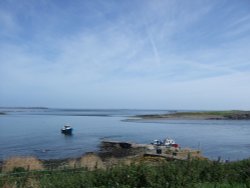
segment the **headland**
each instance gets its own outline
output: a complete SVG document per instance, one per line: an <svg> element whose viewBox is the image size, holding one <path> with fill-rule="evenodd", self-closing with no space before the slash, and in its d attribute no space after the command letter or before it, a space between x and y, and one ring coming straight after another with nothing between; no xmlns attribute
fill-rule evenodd
<svg viewBox="0 0 250 188"><path fill-rule="evenodd" d="M139 115L132 117L134 118L138 118L143 120L150 119L161 119L180 120L250 120L250 111L243 111L235 110L232 110L228 111L207 111L187 112L179 112L164 114L155 114Z"/></svg>

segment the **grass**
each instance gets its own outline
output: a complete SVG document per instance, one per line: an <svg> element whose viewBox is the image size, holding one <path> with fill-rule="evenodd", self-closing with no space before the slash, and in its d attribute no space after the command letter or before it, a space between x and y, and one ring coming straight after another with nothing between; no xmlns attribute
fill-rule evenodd
<svg viewBox="0 0 250 188"><path fill-rule="evenodd" d="M200 187L208 188L217 187L243 187L250 188L250 159L229 163L224 164L205 160L177 161L168 162L162 161L153 165L147 162L147 163L142 162L137 164L133 163L130 165L118 165L105 169L95 169L90 171L85 168L59 170L49 171L51 170L39 171L28 171L25 169L18 169L18 173L8 173L0 176L0 187L34 187L51 188L58 187L62 188L87 187L122 187L126 188L131 187L153 187L157 188L168 187ZM17 168L13 171L16 172Z"/></svg>
<svg viewBox="0 0 250 188"><path fill-rule="evenodd" d="M34 157L13 157L8 159L3 163L2 172L8 172L12 171L17 168L22 168L26 170L43 170L44 168L41 161Z"/></svg>
<svg viewBox="0 0 250 188"><path fill-rule="evenodd" d="M225 116L230 115L241 114L250 113L249 111L242 111L236 110L233 110L229 111L210 111L194 112L179 112L175 114L186 115L212 115Z"/></svg>
<svg viewBox="0 0 250 188"><path fill-rule="evenodd" d="M229 111L210 111L192 112L178 112L169 114L165 114L139 115L135 117L140 117L144 119L159 118L164 118L183 119L224 119L232 119L230 120L242 119L249 120L250 118L250 111L242 111L236 110L233 110Z"/></svg>

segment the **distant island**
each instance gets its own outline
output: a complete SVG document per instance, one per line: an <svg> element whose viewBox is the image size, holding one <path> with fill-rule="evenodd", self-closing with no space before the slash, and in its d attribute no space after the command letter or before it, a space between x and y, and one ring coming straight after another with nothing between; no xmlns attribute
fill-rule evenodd
<svg viewBox="0 0 250 188"><path fill-rule="evenodd" d="M250 111L242 111L236 110L233 110L229 111L212 111L192 112L178 112L167 114L157 114L139 115L133 117L144 119L160 119L187 120L250 120Z"/></svg>
<svg viewBox="0 0 250 188"><path fill-rule="evenodd" d="M48 109L48 107L2 107L4 106L0 107L0 109Z"/></svg>

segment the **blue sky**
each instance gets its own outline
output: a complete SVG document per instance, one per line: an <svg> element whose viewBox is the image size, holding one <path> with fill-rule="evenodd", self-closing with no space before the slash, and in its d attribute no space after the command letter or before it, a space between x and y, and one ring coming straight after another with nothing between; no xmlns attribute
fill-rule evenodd
<svg viewBox="0 0 250 188"><path fill-rule="evenodd" d="M84 108L143 108L166 109L237 109L250 110L250 0L235 1L231 0L129 0L124 1L120 0L27 0L23 1L11 0L0 0L0 106L38 106Z"/></svg>

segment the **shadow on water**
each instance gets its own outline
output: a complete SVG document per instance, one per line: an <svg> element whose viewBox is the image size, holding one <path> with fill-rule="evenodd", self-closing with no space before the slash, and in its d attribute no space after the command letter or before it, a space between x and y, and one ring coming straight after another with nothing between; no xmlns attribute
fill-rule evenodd
<svg viewBox="0 0 250 188"><path fill-rule="evenodd" d="M73 133L67 134L63 134L62 132L62 136L67 140L67 139L71 139L75 136L74 135Z"/></svg>

